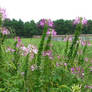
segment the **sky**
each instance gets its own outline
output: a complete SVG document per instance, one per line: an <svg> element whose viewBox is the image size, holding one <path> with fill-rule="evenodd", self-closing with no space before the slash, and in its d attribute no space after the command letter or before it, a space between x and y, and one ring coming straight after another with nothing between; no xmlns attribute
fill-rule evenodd
<svg viewBox="0 0 92 92"><path fill-rule="evenodd" d="M23 21L27 21L34 20L36 22L43 18L48 19L54 20L61 19L73 19L79 16L82 17L86 17L88 19L92 19L92 0L0 0L0 7L1 7L6 9L8 18L12 19L15 18L17 20L22 19Z"/></svg>

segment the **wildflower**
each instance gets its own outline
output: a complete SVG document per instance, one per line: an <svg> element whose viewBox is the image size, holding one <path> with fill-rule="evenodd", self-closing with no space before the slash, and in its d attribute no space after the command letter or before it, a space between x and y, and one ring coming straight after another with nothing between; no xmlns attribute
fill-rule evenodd
<svg viewBox="0 0 92 92"><path fill-rule="evenodd" d="M0 14L3 20L7 18L6 11L5 9L1 8L0 9Z"/></svg>
<svg viewBox="0 0 92 92"><path fill-rule="evenodd" d="M84 60L87 62L88 60L87 56Z"/></svg>
<svg viewBox="0 0 92 92"><path fill-rule="evenodd" d="M43 52L43 56L47 56L51 59L53 59L52 55L52 51L50 50L46 51Z"/></svg>
<svg viewBox="0 0 92 92"><path fill-rule="evenodd" d="M86 42L85 41L81 41L81 45L84 46L86 45Z"/></svg>
<svg viewBox="0 0 92 92"><path fill-rule="evenodd" d="M64 63L64 66L67 66L67 63Z"/></svg>
<svg viewBox="0 0 92 92"><path fill-rule="evenodd" d="M42 27L46 24L46 20L44 19L43 18L40 22L40 24Z"/></svg>
<svg viewBox="0 0 92 92"><path fill-rule="evenodd" d="M66 42L68 40L66 36L63 41Z"/></svg>
<svg viewBox="0 0 92 92"><path fill-rule="evenodd" d="M4 26L1 30L1 32L3 35L7 35L11 33L8 31L8 28L7 30Z"/></svg>
<svg viewBox="0 0 92 92"><path fill-rule="evenodd" d="M59 66L61 65L58 63L56 63L57 68Z"/></svg>
<svg viewBox="0 0 92 92"><path fill-rule="evenodd" d="M86 18L77 17L74 21L73 24L75 25L81 23L82 25L86 25L88 21L87 20Z"/></svg>
<svg viewBox="0 0 92 92"><path fill-rule="evenodd" d="M62 57L58 56L56 57L59 59Z"/></svg>
<svg viewBox="0 0 92 92"><path fill-rule="evenodd" d="M78 17L74 20L73 24L75 25L80 23L80 17Z"/></svg>
<svg viewBox="0 0 92 92"><path fill-rule="evenodd" d="M29 49L30 53L34 52L32 53L36 54L38 53L38 49L33 45L29 44L27 48Z"/></svg>
<svg viewBox="0 0 92 92"><path fill-rule="evenodd" d="M92 45L89 41L88 44L87 42L88 46L91 46Z"/></svg>
<svg viewBox="0 0 92 92"><path fill-rule="evenodd" d="M92 86L90 86L86 85L85 88L89 88L92 89Z"/></svg>
<svg viewBox="0 0 92 92"><path fill-rule="evenodd" d="M11 52L15 52L15 50L9 47L8 48L6 51L6 52L10 51Z"/></svg>
<svg viewBox="0 0 92 92"><path fill-rule="evenodd" d="M53 20L52 22L49 18L48 20L46 19L42 19L40 22L40 24L43 28L46 23L49 27L53 27L53 23L54 25Z"/></svg>
<svg viewBox="0 0 92 92"><path fill-rule="evenodd" d="M37 67L36 65L32 65L31 68L32 72L33 71L38 68Z"/></svg>
<svg viewBox="0 0 92 92"><path fill-rule="evenodd" d="M29 49L24 46L23 45L20 49L22 53L23 56L27 56L29 53Z"/></svg>
<svg viewBox="0 0 92 92"><path fill-rule="evenodd" d="M49 28L50 27L53 27L53 23L54 24L49 18L48 23Z"/></svg>
<svg viewBox="0 0 92 92"><path fill-rule="evenodd" d="M88 21L86 20L88 19L83 18L82 20L82 24L85 25L86 25Z"/></svg>
<svg viewBox="0 0 92 92"><path fill-rule="evenodd" d="M50 35L55 36L56 36L57 32L53 29L48 29L47 34L48 35L52 34Z"/></svg>
<svg viewBox="0 0 92 92"><path fill-rule="evenodd" d="M77 67L72 67L71 70L72 73L77 75L78 76L82 78L84 76L84 72L83 68Z"/></svg>
<svg viewBox="0 0 92 92"><path fill-rule="evenodd" d="M69 37L69 41L71 42L72 41L72 37Z"/></svg>

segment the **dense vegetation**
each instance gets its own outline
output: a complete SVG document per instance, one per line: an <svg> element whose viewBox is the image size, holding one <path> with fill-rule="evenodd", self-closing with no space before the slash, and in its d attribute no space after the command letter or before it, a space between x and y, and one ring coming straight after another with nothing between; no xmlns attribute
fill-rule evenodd
<svg viewBox="0 0 92 92"><path fill-rule="evenodd" d="M32 37L34 35L42 35L42 29L39 25L40 21L36 23L35 22L34 20L27 22L23 22L22 20L18 20L12 19L13 20L6 19L4 22L4 26L8 28L9 30L11 28L16 34L17 36L24 37ZM72 24L73 20L67 20L62 19L54 21L54 28L56 31L58 35L67 34L73 34L74 33L75 25ZM88 24L83 28L82 34L92 34L92 20L88 20Z"/></svg>
<svg viewBox="0 0 92 92"><path fill-rule="evenodd" d="M13 34L10 30L3 26L4 21L6 17L6 15L5 10L0 8L0 92L92 92L92 57L89 56L89 49L92 49L92 43L88 40L83 40L79 37L83 29L87 24L88 21L84 18L79 17L74 20L73 23L73 27L75 24L74 32L74 36L73 38L67 35L64 39L63 41L58 42L52 41L52 37L55 36L57 32L54 29L54 25L53 21L46 19L42 19L39 24L40 24L39 27L42 28L43 32L41 39L34 39L36 40L32 42L34 44L30 43L30 38L21 40L20 37L16 37L8 39L7 40L7 36Z"/></svg>

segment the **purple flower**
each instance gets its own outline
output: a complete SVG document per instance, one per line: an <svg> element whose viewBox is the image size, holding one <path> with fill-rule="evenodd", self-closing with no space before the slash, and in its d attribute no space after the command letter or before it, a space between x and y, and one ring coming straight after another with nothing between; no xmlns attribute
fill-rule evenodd
<svg viewBox="0 0 92 92"><path fill-rule="evenodd" d="M15 52L15 50L9 47L8 48L6 51L6 52L10 51L11 52Z"/></svg>
<svg viewBox="0 0 92 92"><path fill-rule="evenodd" d="M7 18L6 11L5 9L1 8L0 9L0 15L1 15L3 20Z"/></svg>
<svg viewBox="0 0 92 92"><path fill-rule="evenodd" d="M92 89L92 86L90 86L86 85L85 88L89 88Z"/></svg>
<svg viewBox="0 0 92 92"><path fill-rule="evenodd" d="M45 18L44 20L43 18L40 22L40 24L43 28L46 22Z"/></svg>
<svg viewBox="0 0 92 92"><path fill-rule="evenodd" d="M83 18L82 20L82 24L85 25L86 25L88 21L86 20L88 19Z"/></svg>
<svg viewBox="0 0 92 92"><path fill-rule="evenodd" d="M86 45L86 42L85 41L81 41L81 45L84 46Z"/></svg>
<svg viewBox="0 0 92 92"><path fill-rule="evenodd" d="M75 74L80 77L83 78L84 74L84 72L83 68L77 67L72 67L71 70L72 73Z"/></svg>
<svg viewBox="0 0 92 92"><path fill-rule="evenodd" d="M58 63L56 63L57 68L59 66L61 65Z"/></svg>
<svg viewBox="0 0 92 92"><path fill-rule="evenodd" d="M48 29L47 33L45 34L50 35L51 33L52 36L56 36L57 32L53 29Z"/></svg>
<svg viewBox="0 0 92 92"><path fill-rule="evenodd" d="M53 29L52 30L52 36L56 36L57 32Z"/></svg>
<svg viewBox="0 0 92 92"><path fill-rule="evenodd" d="M35 65L31 65L31 69L33 72L36 68L37 70L37 66Z"/></svg>
<svg viewBox="0 0 92 92"><path fill-rule="evenodd" d="M80 23L80 17L78 17L74 20L73 24L75 25Z"/></svg>
<svg viewBox="0 0 92 92"><path fill-rule="evenodd" d="M41 19L40 24L43 28L46 23L49 27L53 27L53 23L54 25L53 20L52 22L49 18L48 20L46 19Z"/></svg>
<svg viewBox="0 0 92 92"><path fill-rule="evenodd" d="M87 56L84 60L87 62L88 60Z"/></svg>
<svg viewBox="0 0 92 92"><path fill-rule="evenodd" d="M11 33L7 30L9 29L6 29L4 26L1 31L1 32L3 35L7 35Z"/></svg>
<svg viewBox="0 0 92 92"><path fill-rule="evenodd" d="M53 23L54 25L53 20L52 22L49 18L48 22L48 26L51 27L53 27Z"/></svg>
<svg viewBox="0 0 92 92"><path fill-rule="evenodd" d="M67 66L67 63L64 63L64 66Z"/></svg>
<svg viewBox="0 0 92 92"><path fill-rule="evenodd" d="M52 51L50 50L46 51L43 52L43 56L47 56L51 59L53 59L52 55Z"/></svg>

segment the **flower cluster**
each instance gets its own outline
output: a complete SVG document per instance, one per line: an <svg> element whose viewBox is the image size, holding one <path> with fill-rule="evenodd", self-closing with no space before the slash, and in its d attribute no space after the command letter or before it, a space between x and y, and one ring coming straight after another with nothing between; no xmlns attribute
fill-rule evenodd
<svg viewBox="0 0 92 92"><path fill-rule="evenodd" d="M21 53L21 55L26 56L29 54L31 58L31 59L35 56L33 55L38 53L38 49L34 46L30 44L26 47L24 46L23 45L20 49Z"/></svg>
<svg viewBox="0 0 92 92"><path fill-rule="evenodd" d="M90 41L84 41L80 40L80 44L83 46L87 46L85 45L90 46L92 45Z"/></svg>
<svg viewBox="0 0 92 92"><path fill-rule="evenodd" d="M30 71L33 71L37 69L37 67L34 63L34 65L31 65L30 69L32 70Z"/></svg>
<svg viewBox="0 0 92 92"><path fill-rule="evenodd" d="M72 38L73 40L72 36L68 37L65 37L63 41L66 42L67 40L71 42L72 42Z"/></svg>
<svg viewBox="0 0 92 92"><path fill-rule="evenodd" d="M5 9L1 8L0 9L0 13L1 17L3 20L7 18L6 11Z"/></svg>
<svg viewBox="0 0 92 92"><path fill-rule="evenodd" d="M78 75L82 78L84 75L84 69L80 67L72 67L71 70L72 73Z"/></svg>
<svg viewBox="0 0 92 92"><path fill-rule="evenodd" d="M0 29L2 30L0 32L4 35L9 35L10 34L9 30L4 27Z"/></svg>
<svg viewBox="0 0 92 92"><path fill-rule="evenodd" d="M22 43L21 39L19 38L21 37L15 37L14 40L17 41L16 47L19 48L22 46L24 46Z"/></svg>
<svg viewBox="0 0 92 92"><path fill-rule="evenodd" d="M46 23L49 27L53 27L53 23L54 24L50 19L46 20L47 19L42 19L40 22L40 24L43 28Z"/></svg>
<svg viewBox="0 0 92 92"><path fill-rule="evenodd" d="M82 23L84 25L86 25L88 21L86 20L88 19L84 18L82 19L81 17L77 17L74 21L73 23L74 25Z"/></svg>
<svg viewBox="0 0 92 92"><path fill-rule="evenodd" d="M47 32L47 35L51 35L50 34L53 36L56 36L57 32L53 29L51 29L49 28Z"/></svg>
<svg viewBox="0 0 92 92"><path fill-rule="evenodd" d="M52 52L51 50L48 50L43 52L43 56L47 56L51 59L53 59Z"/></svg>
<svg viewBox="0 0 92 92"><path fill-rule="evenodd" d="M7 52L14 52L15 50L9 47L8 47L6 51Z"/></svg>

